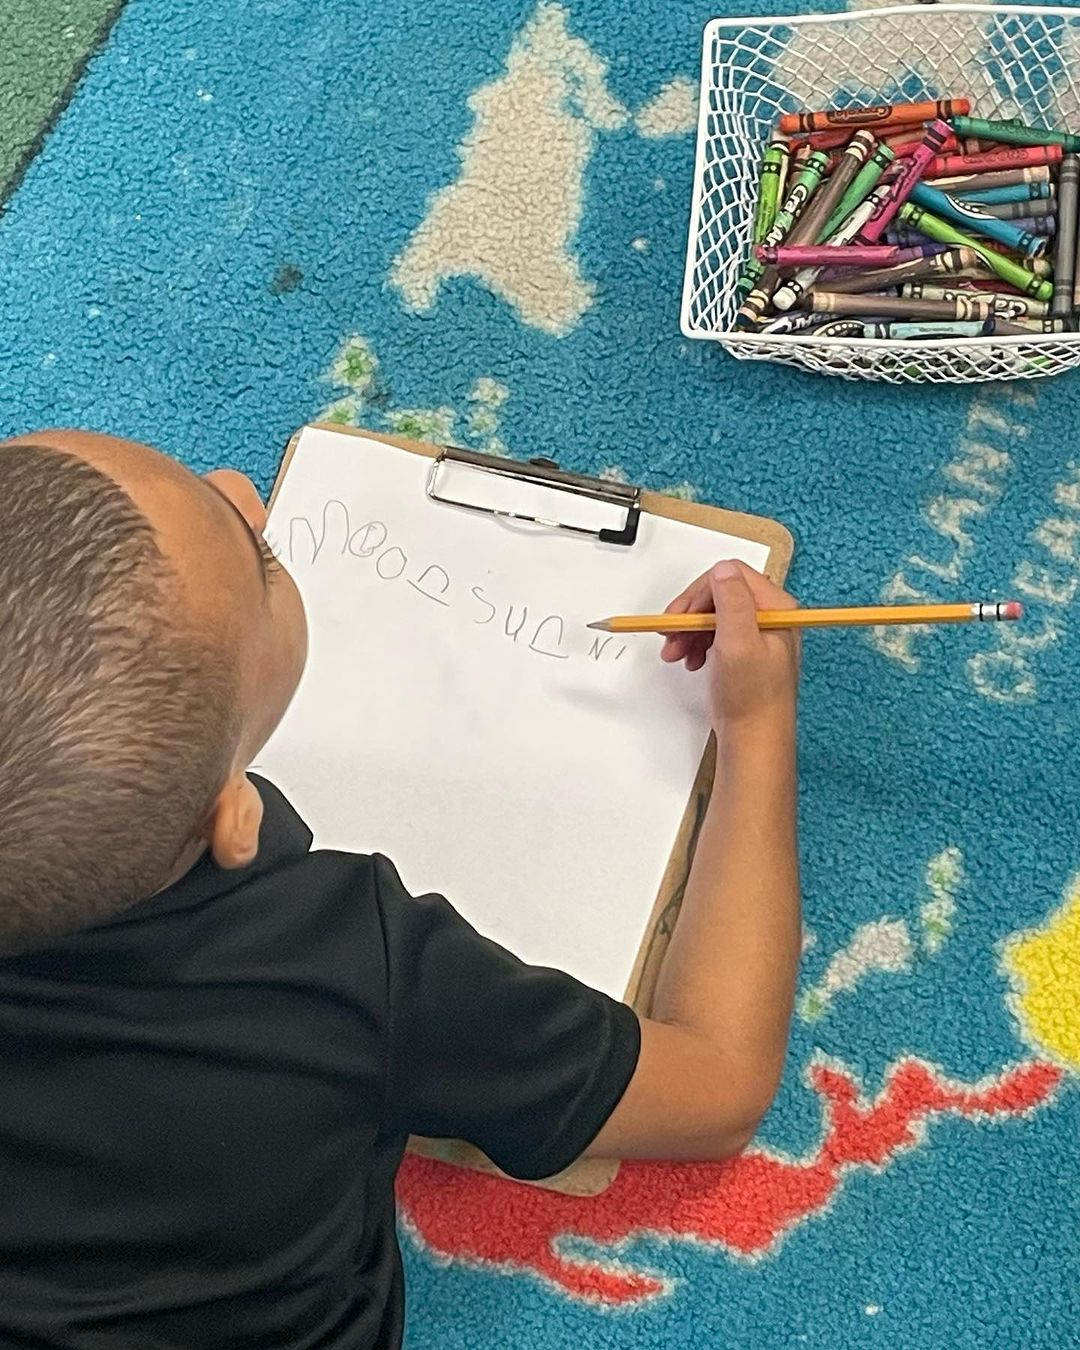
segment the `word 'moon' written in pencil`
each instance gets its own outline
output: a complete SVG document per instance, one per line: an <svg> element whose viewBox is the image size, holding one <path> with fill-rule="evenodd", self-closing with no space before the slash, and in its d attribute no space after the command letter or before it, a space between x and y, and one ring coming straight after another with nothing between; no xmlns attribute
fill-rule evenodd
<svg viewBox="0 0 1080 1350"><path fill-rule="evenodd" d="M354 528L347 504L335 498L325 503L317 528L307 516L293 516L289 521L287 539L268 535L267 541L274 554L291 565L313 565L329 556L349 556L371 567L374 576L385 583L404 583L411 591L437 605L467 613L476 627L490 627L523 649L558 661L580 655L597 661L618 661L628 648L610 636L585 631L582 625L570 623L561 615L531 608L527 605L502 601L484 586L456 581L441 564L417 560L391 538L390 528L381 520L371 519Z"/></svg>

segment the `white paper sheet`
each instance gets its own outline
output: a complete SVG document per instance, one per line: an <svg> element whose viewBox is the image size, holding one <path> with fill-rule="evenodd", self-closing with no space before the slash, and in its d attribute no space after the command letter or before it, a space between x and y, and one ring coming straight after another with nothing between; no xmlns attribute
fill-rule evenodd
<svg viewBox="0 0 1080 1350"><path fill-rule="evenodd" d="M429 501L424 490L430 460L366 439L310 428L303 433L271 514L268 538L295 577L306 602L311 633L310 658L297 697L256 766L285 792L314 831L316 847L384 853L394 861L411 892L440 891L480 930L530 962L559 967L616 997L623 995L707 739L704 678L661 664L657 636L611 636L586 629L587 622L616 613L657 612L688 582L721 557L738 557L763 571L768 547L644 514L636 543L627 549L532 526L514 525ZM476 473L443 486L474 501L497 489ZM552 514L551 494L517 485L522 509Z"/></svg>

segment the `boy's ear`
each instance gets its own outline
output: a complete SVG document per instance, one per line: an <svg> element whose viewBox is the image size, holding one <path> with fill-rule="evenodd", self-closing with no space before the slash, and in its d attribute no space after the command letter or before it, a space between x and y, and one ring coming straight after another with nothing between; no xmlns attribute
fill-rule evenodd
<svg viewBox="0 0 1080 1350"><path fill-rule="evenodd" d="M204 834L215 862L224 869L238 869L249 865L258 853L259 835L263 812L263 804L258 792L245 773L239 771L227 781L214 804L204 829Z"/></svg>

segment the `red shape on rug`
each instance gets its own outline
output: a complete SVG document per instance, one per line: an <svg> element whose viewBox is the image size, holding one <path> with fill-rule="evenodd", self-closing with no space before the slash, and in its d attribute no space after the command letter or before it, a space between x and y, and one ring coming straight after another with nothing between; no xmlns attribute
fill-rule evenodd
<svg viewBox="0 0 1080 1350"><path fill-rule="evenodd" d="M746 1257L764 1254L799 1223L825 1209L850 1169L882 1166L921 1141L929 1118L946 1113L985 1119L1016 1116L1049 1102L1063 1075L1052 1063L1035 1060L1011 1067L987 1083L972 1085L953 1083L927 1062L908 1058L895 1063L876 1102L861 1100L857 1080L845 1069L823 1063L812 1064L807 1078L823 1101L824 1138L814 1155L794 1161L758 1148L721 1164L623 1163L612 1186L598 1197L574 1197L481 1174L409 1154L401 1166L397 1187L401 1218L419 1241L441 1256L531 1271L575 1297L611 1305L629 1304L660 1295L671 1287L670 1281L611 1259L561 1251L562 1244L577 1237L612 1248L632 1237L647 1235L717 1244Z"/></svg>

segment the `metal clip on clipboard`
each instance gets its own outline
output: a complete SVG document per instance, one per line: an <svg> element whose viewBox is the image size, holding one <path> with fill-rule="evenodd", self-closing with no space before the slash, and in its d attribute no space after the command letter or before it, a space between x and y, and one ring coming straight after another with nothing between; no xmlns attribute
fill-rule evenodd
<svg viewBox="0 0 1080 1350"><path fill-rule="evenodd" d="M457 447L443 447L432 463L427 479L426 494L432 501L497 517L593 537L602 543L632 546L636 540L641 508L641 488L562 470L552 460L537 458L522 463ZM626 510L622 528L590 527L497 506L481 504L441 494L437 489L441 470L448 465L457 465L536 487L551 489Z"/></svg>

